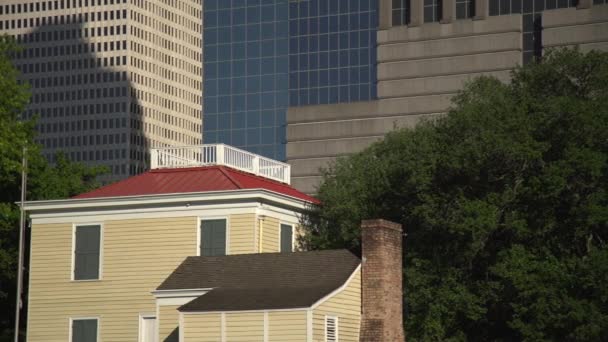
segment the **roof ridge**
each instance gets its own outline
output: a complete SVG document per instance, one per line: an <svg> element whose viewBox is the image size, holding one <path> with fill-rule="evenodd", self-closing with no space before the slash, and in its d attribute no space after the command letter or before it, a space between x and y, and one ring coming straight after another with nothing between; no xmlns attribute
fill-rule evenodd
<svg viewBox="0 0 608 342"><path fill-rule="evenodd" d="M243 187L241 183L237 181L234 177L231 176L227 170L226 171L224 166L218 166L218 169L236 186L240 189L243 189Z"/></svg>

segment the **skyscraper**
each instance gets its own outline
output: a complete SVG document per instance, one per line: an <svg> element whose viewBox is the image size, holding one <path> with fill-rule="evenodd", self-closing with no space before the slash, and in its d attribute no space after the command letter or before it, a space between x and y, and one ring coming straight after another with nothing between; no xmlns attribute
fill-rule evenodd
<svg viewBox="0 0 608 342"><path fill-rule="evenodd" d="M32 87L32 101L24 117L38 116L38 140L44 148L43 153L52 162L56 152L63 151L72 161L80 161L90 165L108 165L112 171L105 181L121 179L146 169L149 148L173 145L199 144L201 140L201 96L202 70L201 65L202 5L200 0L7 0L0 3L0 32L14 37L24 48L14 59L24 78Z"/></svg>
<svg viewBox="0 0 608 342"><path fill-rule="evenodd" d="M608 6L606 0L377 0L377 40L370 48L376 56L373 68L378 72L372 76L377 90L373 99L325 104L290 104L287 111L287 162L292 165L292 184L301 191L313 194L322 177L320 169L332 163L337 158L360 151L396 128L413 126L421 120L445 114L450 109L452 97L472 78L482 75L492 76L508 83L511 70L519 65L542 59L542 55L550 48L578 46L582 52L597 49L608 51ZM295 2L313 4L314 0L302 0Z"/></svg>
<svg viewBox="0 0 608 342"><path fill-rule="evenodd" d="M286 126L286 114L288 106L299 106L370 100L376 97L376 59L377 0L312 0L300 1L278 0L205 0L204 5L204 108L203 140L208 143L223 142L277 159L285 160Z"/></svg>

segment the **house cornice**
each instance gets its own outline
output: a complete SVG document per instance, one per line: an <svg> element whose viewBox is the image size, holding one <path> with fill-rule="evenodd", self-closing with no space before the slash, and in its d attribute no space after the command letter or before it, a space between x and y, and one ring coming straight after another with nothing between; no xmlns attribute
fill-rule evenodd
<svg viewBox="0 0 608 342"><path fill-rule="evenodd" d="M32 201L26 202L24 206L25 210L31 213L38 213L64 211L93 209L101 211L107 208L121 208L164 205L169 205L181 203L187 203L214 202L218 203L225 202L266 202L280 206L296 209L304 209L308 202L294 197L263 189L238 189L240 190L214 191L187 193L178 193L147 195L91 198L77 198L54 200Z"/></svg>

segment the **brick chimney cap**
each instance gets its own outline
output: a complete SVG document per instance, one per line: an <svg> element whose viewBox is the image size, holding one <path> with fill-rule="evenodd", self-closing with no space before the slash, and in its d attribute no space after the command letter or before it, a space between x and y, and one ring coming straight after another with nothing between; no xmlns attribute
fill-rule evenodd
<svg viewBox="0 0 608 342"><path fill-rule="evenodd" d="M395 230L399 232L402 232L402 226L401 224L390 221L383 219L372 219L368 220L363 220L361 223L361 227L362 229L377 228L382 228Z"/></svg>

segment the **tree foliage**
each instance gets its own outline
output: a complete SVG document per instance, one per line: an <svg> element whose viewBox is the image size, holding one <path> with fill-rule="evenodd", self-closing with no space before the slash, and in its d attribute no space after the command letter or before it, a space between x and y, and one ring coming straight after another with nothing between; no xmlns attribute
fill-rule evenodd
<svg viewBox="0 0 608 342"><path fill-rule="evenodd" d="M359 226L362 219L383 218L402 223L407 234L404 242L404 326L409 340L437 341L486 340L508 341L521 340L608 341L608 141L608 54L564 49L549 52L541 62L514 69L509 85L490 77L480 77L471 82L455 97L452 108L446 116L418 124L414 129L399 129L360 153L338 161L326 171L317 195L324 205L312 209L303 217L309 233L302 242L310 248L342 248L359 249Z"/></svg>
<svg viewBox="0 0 608 342"><path fill-rule="evenodd" d="M49 165L40 152L40 146L34 143L35 131L35 120L22 120L22 115L30 99L28 85L17 80L19 75L11 61L11 56L18 48L12 39L6 36L0 36L0 309L0 341L9 340L12 336L14 317L18 244L19 208L16 203L20 200L23 147L27 147L28 177L27 200L36 200L66 198L98 186L96 176L107 171L105 168L92 168L68 161L63 155L58 155L58 160L55 165Z"/></svg>

